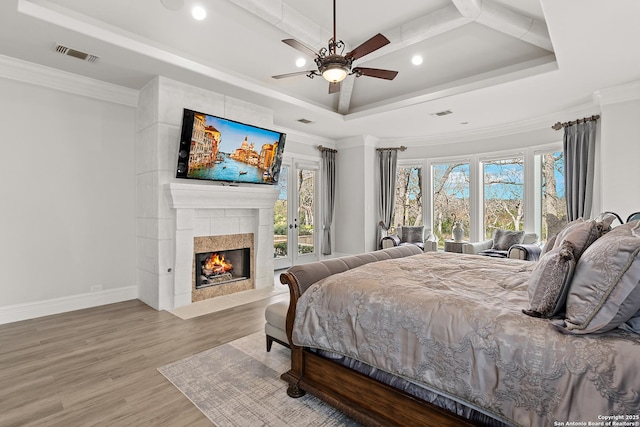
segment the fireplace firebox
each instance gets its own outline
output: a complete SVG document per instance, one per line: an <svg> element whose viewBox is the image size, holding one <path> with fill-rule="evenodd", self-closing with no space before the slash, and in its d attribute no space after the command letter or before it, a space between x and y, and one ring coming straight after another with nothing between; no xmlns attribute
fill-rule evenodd
<svg viewBox="0 0 640 427"><path fill-rule="evenodd" d="M251 232L238 234L199 236L194 236L192 264L192 302L197 302L212 298L244 291L254 289L256 276L255 271L254 236ZM223 263L219 262L223 256L225 263L231 264L233 269L225 268ZM208 265L207 258L213 258Z"/></svg>
<svg viewBox="0 0 640 427"><path fill-rule="evenodd" d="M251 272L250 265L250 248L241 248L228 250L198 253L195 254L196 276L195 288L200 289L212 286L221 285L243 280L250 279Z"/></svg>

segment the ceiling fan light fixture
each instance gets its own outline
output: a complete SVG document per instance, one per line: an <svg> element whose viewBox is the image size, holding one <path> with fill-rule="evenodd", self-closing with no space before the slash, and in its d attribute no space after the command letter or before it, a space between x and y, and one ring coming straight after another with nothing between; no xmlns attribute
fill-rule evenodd
<svg viewBox="0 0 640 427"><path fill-rule="evenodd" d="M329 64L326 68L322 73L323 78L329 82L334 83L340 82L345 79L348 74L348 69L340 64Z"/></svg>
<svg viewBox="0 0 640 427"><path fill-rule="evenodd" d="M363 67L352 68L354 61L377 50L390 43L386 37L379 33L359 45L344 55L345 43L336 37L336 1L333 0L333 36L328 42L327 47L323 47L317 52L312 48L294 39L282 39L283 43L314 58L318 70L311 70L271 76L276 79L301 75L305 75L309 78L322 75L325 80L329 82L329 94L340 92L340 84L350 73L357 77L366 76L388 80L393 80L399 72L396 71Z"/></svg>

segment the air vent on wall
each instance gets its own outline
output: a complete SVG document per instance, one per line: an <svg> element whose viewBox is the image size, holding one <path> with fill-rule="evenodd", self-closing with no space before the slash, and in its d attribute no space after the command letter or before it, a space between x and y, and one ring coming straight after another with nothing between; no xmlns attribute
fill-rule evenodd
<svg viewBox="0 0 640 427"><path fill-rule="evenodd" d="M58 44L55 44L54 50L59 53L65 55L70 56L89 62L97 62L98 56L87 53Z"/></svg>
<svg viewBox="0 0 640 427"><path fill-rule="evenodd" d="M452 114L452 111L450 110L446 110L438 112L432 114L432 115L439 116L443 116L447 115Z"/></svg>
<svg viewBox="0 0 640 427"><path fill-rule="evenodd" d="M307 119L301 118L302 119L298 119L297 121L304 124L309 124L313 123L313 122Z"/></svg>

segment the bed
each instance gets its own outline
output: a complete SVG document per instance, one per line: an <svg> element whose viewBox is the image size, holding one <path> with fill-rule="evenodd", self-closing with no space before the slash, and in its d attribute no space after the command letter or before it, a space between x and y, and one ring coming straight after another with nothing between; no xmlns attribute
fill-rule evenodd
<svg viewBox="0 0 640 427"><path fill-rule="evenodd" d="M612 420L631 426L640 426L640 334L630 326L640 323L640 262L638 256L640 237L637 224L631 232L634 247L615 248L628 262L618 281L632 290L621 292L621 284L608 291L609 299L622 298L614 327L594 332L590 330L598 316L590 318L586 328L561 317L564 313L542 316L531 315L531 276L540 276L540 263L439 252L422 253L418 248L401 247L292 267L280 280L289 286L291 299L287 320L287 333L292 351L291 369L281 377L289 383L288 394L296 398L308 392L337 407L364 425L450 426L469 425L498 426L605 425ZM607 281L585 267L592 258L597 262L598 253L584 252L584 262L571 270L574 283L581 272L596 278L592 287ZM577 291L565 289L559 297L568 308ZM611 242L625 240L611 234ZM632 315L619 315L622 310L633 311Z"/></svg>

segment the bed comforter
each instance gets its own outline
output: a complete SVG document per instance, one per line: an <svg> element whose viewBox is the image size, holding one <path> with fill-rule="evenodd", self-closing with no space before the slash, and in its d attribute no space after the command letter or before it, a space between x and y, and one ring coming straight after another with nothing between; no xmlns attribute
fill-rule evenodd
<svg viewBox="0 0 640 427"><path fill-rule="evenodd" d="M372 263L323 279L304 292L297 304L292 340L296 345L327 350L364 362L374 367L404 378L466 404L506 423L525 426L580 425L612 421L614 416L625 425L640 425L640 336L620 329L598 335L577 336L561 334L548 320L530 317L521 312L528 306L527 281L534 264L530 262L455 254L430 252L405 258Z"/></svg>

